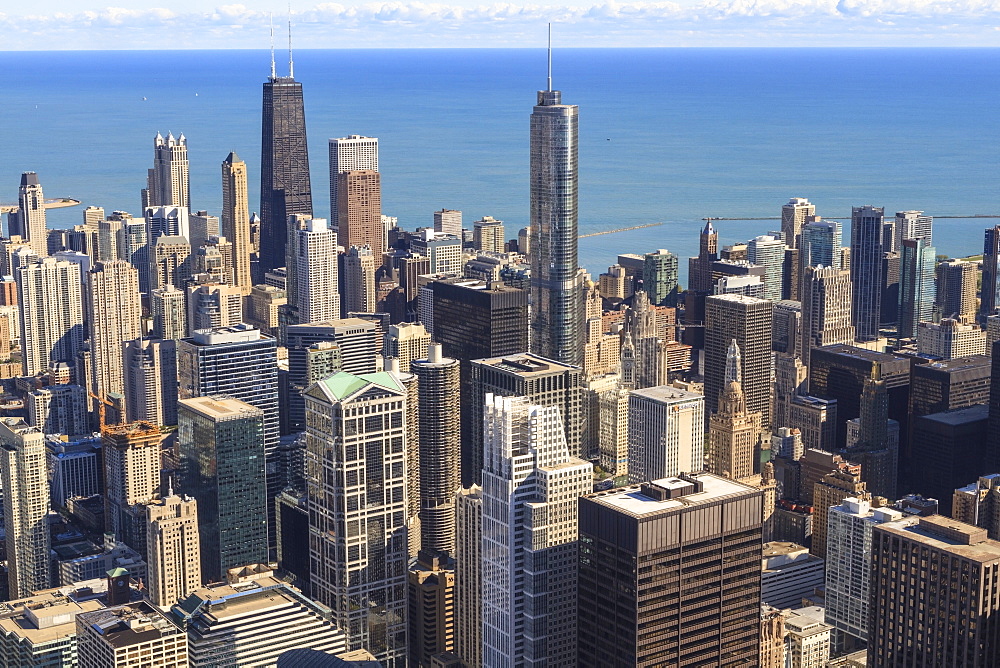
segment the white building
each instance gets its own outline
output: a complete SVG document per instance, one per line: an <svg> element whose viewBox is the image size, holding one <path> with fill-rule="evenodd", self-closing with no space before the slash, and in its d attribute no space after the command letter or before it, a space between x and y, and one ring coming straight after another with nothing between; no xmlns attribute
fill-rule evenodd
<svg viewBox="0 0 1000 668"><path fill-rule="evenodd" d="M344 266L343 285L343 311L345 315L352 313L374 313L376 306L376 291L375 274L382 258L375 258L371 248L367 246L351 246L343 257ZM304 323L309 321L300 320Z"/></svg>
<svg viewBox="0 0 1000 668"><path fill-rule="evenodd" d="M301 228L294 231L294 248L288 250L295 253L296 306L299 322L308 323L339 318L341 313L338 279L337 233L329 227L326 219L313 218L305 221Z"/></svg>
<svg viewBox="0 0 1000 668"><path fill-rule="evenodd" d="M99 262L88 274L89 297L87 301L88 327L90 342L90 358L91 391L99 397L105 398L112 394L124 395L123 355L125 343L141 336L140 321L142 311L140 301L138 270L123 260L112 260L107 262Z"/></svg>
<svg viewBox="0 0 1000 668"><path fill-rule="evenodd" d="M0 479L3 491L3 506L10 599L16 599L50 587L49 570L50 535L46 518L49 508L49 486L46 463L47 453L43 434L19 418L0 418Z"/></svg>
<svg viewBox="0 0 1000 668"><path fill-rule="evenodd" d="M599 432L599 447L601 466L609 475L616 477L628 474L628 428L630 391L624 388L616 388L600 393L598 398Z"/></svg>
<svg viewBox="0 0 1000 668"><path fill-rule="evenodd" d="M704 399L702 395L668 386L657 386L631 392L629 400L628 435L628 470L630 483L634 484L703 470L704 466L704 440L705 434Z"/></svg>
<svg viewBox="0 0 1000 668"><path fill-rule="evenodd" d="M803 598L811 596L816 588L824 586L824 560L809 553L809 549L795 543L774 541L764 545L762 564L762 585L761 598L764 604L780 609L801 607Z"/></svg>
<svg viewBox="0 0 1000 668"><path fill-rule="evenodd" d="M148 171L147 189L143 191L143 207L167 206L190 207L189 186L189 164L186 138L182 133L177 139L169 131L166 140L158 132L154 140L154 167Z"/></svg>
<svg viewBox="0 0 1000 668"><path fill-rule="evenodd" d="M979 355L988 354L987 345L988 333L975 324L964 324L954 319L944 318L939 323L927 322L920 322L917 326L917 347L919 353L947 359L951 359L973 355Z"/></svg>
<svg viewBox="0 0 1000 668"><path fill-rule="evenodd" d="M344 172L366 170L378 171L378 138L358 135L350 135L342 138L329 138L329 145L331 217L330 221L332 229L338 230L338 187L337 176Z"/></svg>
<svg viewBox="0 0 1000 668"><path fill-rule="evenodd" d="M431 341L431 336L421 323L399 323L389 326L385 334L386 351L387 357L399 359L399 370L407 374L410 370L410 361L426 359Z"/></svg>
<svg viewBox="0 0 1000 668"><path fill-rule="evenodd" d="M764 288L764 294L760 297L776 301L780 300L782 296L783 271L786 246L784 242L773 236L761 235L748 242L747 246L748 252L747 259L753 264L765 267Z"/></svg>
<svg viewBox="0 0 1000 668"><path fill-rule="evenodd" d="M483 499L481 486L459 489L456 498L456 577L454 597L455 603L455 650L468 668L482 668L482 601L481 556L483 520Z"/></svg>
<svg viewBox="0 0 1000 668"><path fill-rule="evenodd" d="M83 318L81 270L80 266L72 262L47 257L19 269L17 273L18 297L22 312L21 333L24 373L30 377L45 372L53 362L64 362L73 366L82 347L85 337Z"/></svg>
<svg viewBox="0 0 1000 668"><path fill-rule="evenodd" d="M559 407L531 406L527 398L485 395L484 434L482 577L483 667L500 668L511 666L575 665L576 654L576 576L578 527L577 498L592 491L592 465L569 455Z"/></svg>
<svg viewBox="0 0 1000 668"><path fill-rule="evenodd" d="M824 668L830 656L831 646L831 627L823 622L823 609L814 606L790 611L790 615L785 622L785 668Z"/></svg>

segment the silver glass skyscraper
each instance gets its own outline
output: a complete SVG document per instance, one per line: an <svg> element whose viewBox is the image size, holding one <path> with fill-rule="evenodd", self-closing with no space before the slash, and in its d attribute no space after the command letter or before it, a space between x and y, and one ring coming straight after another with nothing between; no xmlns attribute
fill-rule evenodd
<svg viewBox="0 0 1000 668"><path fill-rule="evenodd" d="M551 89L551 51L550 47L548 89L539 92L530 120L530 242L532 314L531 327L531 350L539 355L565 364L580 365L583 357L581 279L578 264L578 106L561 104L561 91Z"/></svg>

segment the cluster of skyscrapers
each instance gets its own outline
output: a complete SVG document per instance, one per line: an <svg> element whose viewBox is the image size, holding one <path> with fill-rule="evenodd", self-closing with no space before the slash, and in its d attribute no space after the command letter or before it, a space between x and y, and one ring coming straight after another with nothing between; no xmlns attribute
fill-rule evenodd
<svg viewBox="0 0 1000 668"><path fill-rule="evenodd" d="M932 244L932 219L921 212L854 207L847 247L838 220L822 219L808 199L794 198L781 208L781 229L724 247L709 220L682 289L677 256L665 249L624 255L595 281L578 264L578 113L548 81L530 115L529 225L508 239L502 222L486 215L467 228L459 210L441 209L413 232L382 212L378 139L357 134L330 140L329 219L314 216L302 90L290 75L271 73L263 89L260 214L250 212L247 166L234 150L221 161L222 208L218 216L191 207L187 137L157 134L138 216L88 207L73 230L47 230L42 181L26 171L0 249L0 462L6 575L0 607L0 666L415 666L439 668L529 666L988 666L1000 664L1000 589L1000 365L1000 279L1000 226L986 231L983 259L941 259Z"/></svg>

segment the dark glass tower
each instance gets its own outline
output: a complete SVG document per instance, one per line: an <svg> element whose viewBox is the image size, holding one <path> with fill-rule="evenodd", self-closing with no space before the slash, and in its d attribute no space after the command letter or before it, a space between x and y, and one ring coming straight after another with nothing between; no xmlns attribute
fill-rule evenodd
<svg viewBox="0 0 1000 668"><path fill-rule="evenodd" d="M883 279L883 255L882 232L884 209L870 206L852 208L851 248L851 268L853 300L852 313L858 341L868 341L877 339L879 334L881 298Z"/></svg>
<svg viewBox="0 0 1000 668"><path fill-rule="evenodd" d="M537 101L530 118L530 240L532 314L531 327L531 351L564 364L581 365L583 360L581 277L578 266L578 106L561 104L561 91L552 90L550 69L547 90L538 92Z"/></svg>
<svg viewBox="0 0 1000 668"><path fill-rule="evenodd" d="M260 212L261 216L260 274L285 265L285 254L288 216L294 214L312 215L312 203L302 86L291 74L287 77L275 76L272 67L272 75L263 86Z"/></svg>

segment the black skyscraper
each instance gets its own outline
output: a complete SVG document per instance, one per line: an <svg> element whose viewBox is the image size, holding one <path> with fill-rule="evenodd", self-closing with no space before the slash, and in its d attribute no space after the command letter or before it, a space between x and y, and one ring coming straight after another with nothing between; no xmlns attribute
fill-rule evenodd
<svg viewBox="0 0 1000 668"><path fill-rule="evenodd" d="M263 86L261 171L261 216L260 273L285 265L285 254L288 216L294 214L312 215L312 202L304 112L302 84L294 80L291 71L288 77L275 76L272 67L272 75Z"/></svg>

